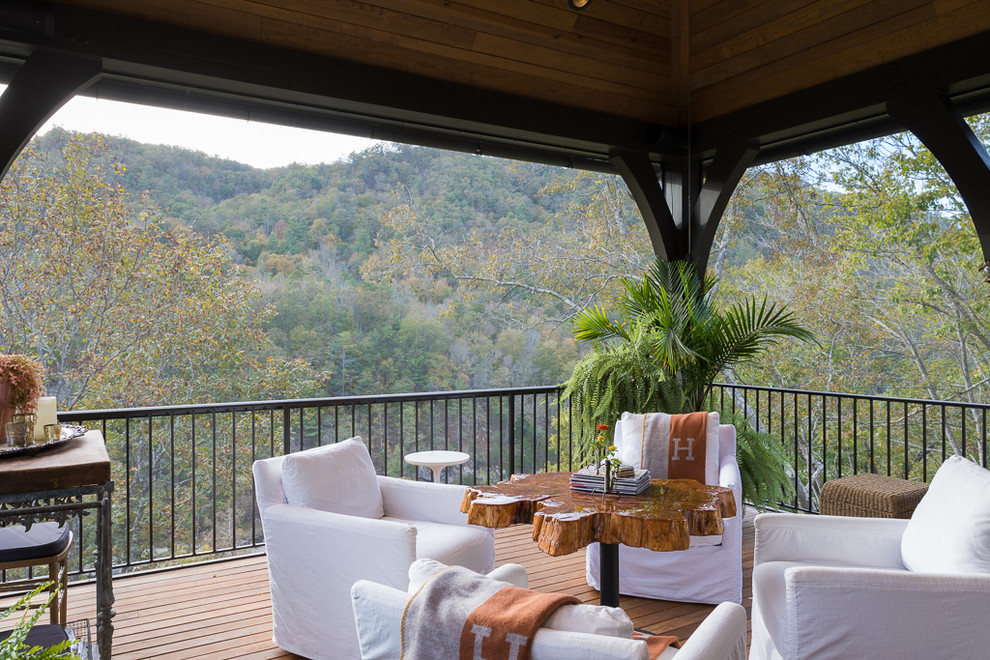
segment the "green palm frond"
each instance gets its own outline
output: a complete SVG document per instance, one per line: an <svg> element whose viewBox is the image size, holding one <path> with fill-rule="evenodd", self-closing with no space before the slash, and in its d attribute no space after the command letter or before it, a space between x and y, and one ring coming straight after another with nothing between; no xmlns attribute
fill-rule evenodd
<svg viewBox="0 0 990 660"><path fill-rule="evenodd" d="M631 340L624 323L613 321L601 307L596 306L584 310L575 318L574 327L574 334L577 339L586 341L593 340L612 339Z"/></svg>
<svg viewBox="0 0 990 660"><path fill-rule="evenodd" d="M723 310L715 301L716 278L699 278L691 263L655 261L643 278L621 280L626 293L619 303L620 319L613 319L600 307L588 309L576 319L574 334L578 339L595 341L593 352L577 365L562 394L580 407L580 437L591 435L597 423L612 423L624 412L690 412L705 409L713 383L724 369L757 357L762 351L788 338L813 342L813 335L799 324L793 314L765 299L745 299ZM789 493L784 452L770 440L750 429L747 419L736 420L746 499L755 502L781 501Z"/></svg>

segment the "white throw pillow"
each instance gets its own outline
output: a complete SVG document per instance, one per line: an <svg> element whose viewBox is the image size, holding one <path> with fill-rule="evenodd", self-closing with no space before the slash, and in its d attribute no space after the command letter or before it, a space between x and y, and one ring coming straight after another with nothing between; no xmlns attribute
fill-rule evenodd
<svg viewBox="0 0 990 660"><path fill-rule="evenodd" d="M357 437L337 443L287 455L282 462L283 489L289 504L342 514L372 518L380 518L384 515L382 495L378 485L376 472L369 453L361 438Z"/></svg>
<svg viewBox="0 0 990 660"><path fill-rule="evenodd" d="M953 456L946 460L934 476L927 492L918 504L902 536L901 553L903 563L910 571L963 574L970 573L990 573L990 471L960 456Z"/></svg>
<svg viewBox="0 0 990 660"><path fill-rule="evenodd" d="M646 415L624 412L621 417L619 431L616 435L617 456L624 465L631 465L637 469L643 468L644 419ZM719 482L719 413L710 411L706 424L705 483L716 486ZM656 417L657 421L652 427L658 428L663 435L669 438L670 416L664 413L647 413ZM651 470L651 478L668 479L666 471ZM663 457L655 463L666 465L667 452L663 449Z"/></svg>

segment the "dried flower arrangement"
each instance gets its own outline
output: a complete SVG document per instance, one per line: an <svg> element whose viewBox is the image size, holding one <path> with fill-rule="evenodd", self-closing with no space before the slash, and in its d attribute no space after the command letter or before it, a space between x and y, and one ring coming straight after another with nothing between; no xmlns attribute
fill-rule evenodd
<svg viewBox="0 0 990 660"><path fill-rule="evenodd" d="M16 412L25 413L32 413L36 410L38 399L44 392L43 382L44 374L44 369L41 364L27 356L16 354L0 355L0 388L4 382L9 384L10 390L6 404Z"/></svg>

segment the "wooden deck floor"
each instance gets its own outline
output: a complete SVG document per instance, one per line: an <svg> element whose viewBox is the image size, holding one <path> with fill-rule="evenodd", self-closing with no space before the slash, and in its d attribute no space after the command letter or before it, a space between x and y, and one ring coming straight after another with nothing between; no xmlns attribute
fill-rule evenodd
<svg viewBox="0 0 990 660"><path fill-rule="evenodd" d="M264 557L253 557L115 579L114 660L125 660L175 658L243 659L298 658L275 647L271 640L271 619L267 570ZM531 540L529 527L517 526L496 533L496 556L498 565L513 562L526 566L530 579L530 587L542 591L572 593L585 602L597 603L598 593L587 586L584 577L584 552L556 558L543 555ZM620 603L640 629L687 638L713 608L709 606L643 599L622 596ZM69 619L94 618L94 589L90 584L69 588ZM752 513L748 511L744 528L743 559L744 576L743 603L749 611L751 599L750 581L753 555Z"/></svg>

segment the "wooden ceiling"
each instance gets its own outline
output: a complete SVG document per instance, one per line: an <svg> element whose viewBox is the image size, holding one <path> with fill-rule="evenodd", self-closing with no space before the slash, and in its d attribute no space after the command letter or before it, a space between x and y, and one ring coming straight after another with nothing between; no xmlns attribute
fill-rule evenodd
<svg viewBox="0 0 990 660"><path fill-rule="evenodd" d="M564 0L64 0L60 3L8 2L0 11L0 58L12 76L23 59L38 49L100 60L104 74L88 93L452 148L608 169L608 153L616 148L646 151L657 163L690 145L703 151L728 142L753 142L767 160L897 129L884 109L886 102L934 90L978 110L990 104L990 3L986 0L592 0L583 11L573 11Z"/></svg>

